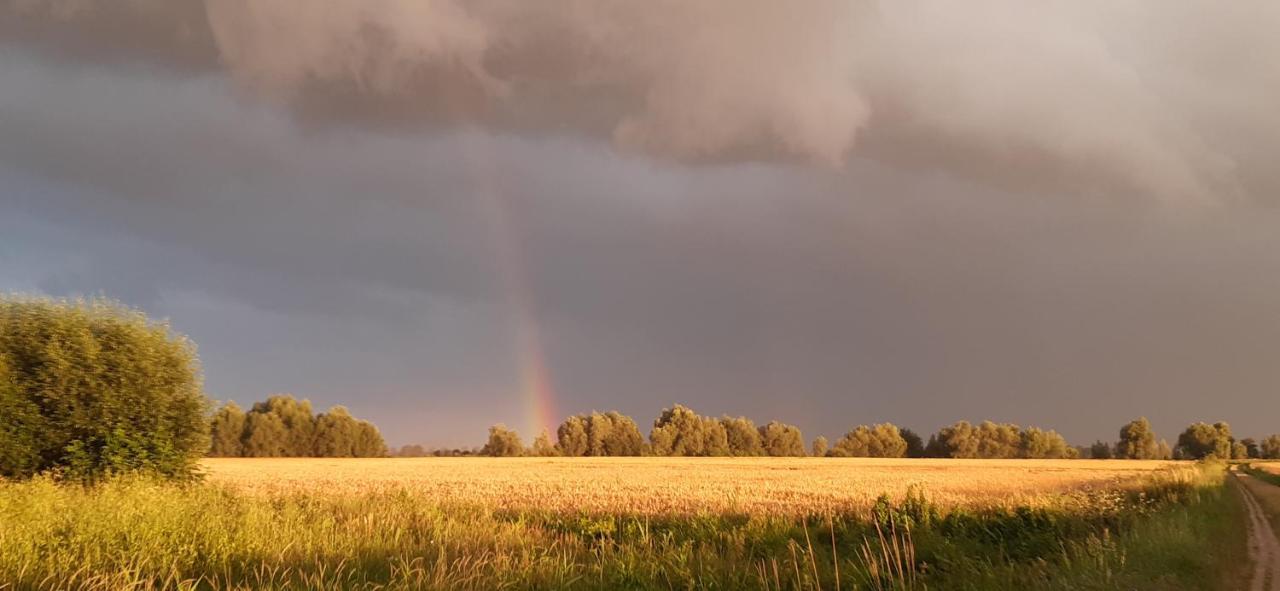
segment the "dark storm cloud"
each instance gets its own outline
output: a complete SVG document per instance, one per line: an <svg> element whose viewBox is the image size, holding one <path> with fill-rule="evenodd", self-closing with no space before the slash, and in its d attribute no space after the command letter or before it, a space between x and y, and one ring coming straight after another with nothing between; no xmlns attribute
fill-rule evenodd
<svg viewBox="0 0 1280 591"><path fill-rule="evenodd" d="M722 14L713 3L640 13L626 3L567 4L554 13L518 3L332 2L306 12L289 3L196 5L137 0L120 4L11 2L0 9L0 212L0 282L57 293L106 293L167 316L200 343L212 393L246 402L280 389L351 407L381 423L395 442L470 443L498 419L523 426L510 290L520 289L539 323L563 412L620 407L643 421L677 399L707 411L789 419L830 437L857 423L892 419L925 430L958 418L1015 420L1058 428L1075 439L1109 436L1130 415L1148 413L1166 435L1190 420L1226 418L1245 433L1270 431L1280 373L1271 359L1280 326L1280 218L1274 208L1277 137L1277 65L1252 58L1276 45L1271 5L1121 4L1101 11L1070 4L965 6L812 4L779 16L765 3ZM713 16L728 23L709 38L702 34ZM511 284L509 265L522 269L528 285Z"/></svg>

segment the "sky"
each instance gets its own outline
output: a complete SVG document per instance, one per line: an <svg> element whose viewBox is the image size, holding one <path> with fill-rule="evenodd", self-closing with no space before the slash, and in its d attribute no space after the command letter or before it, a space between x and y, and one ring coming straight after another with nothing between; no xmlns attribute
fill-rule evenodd
<svg viewBox="0 0 1280 591"><path fill-rule="evenodd" d="M198 344L208 395L246 405L277 392L308 398L320 409L339 403L377 424L392 445L476 446L491 423L506 422L528 438L571 413L618 409L646 429L664 406L795 423L811 438L886 420L927 433L959 419L1008 421L1057 429L1075 443L1114 438L1123 422L1143 414L1170 440L1189 422L1227 420L1241 436L1280 432L1280 59L1280 3L1128 0L1113 2L734 1L250 0L0 0L0 291L114 298L168 321Z"/></svg>

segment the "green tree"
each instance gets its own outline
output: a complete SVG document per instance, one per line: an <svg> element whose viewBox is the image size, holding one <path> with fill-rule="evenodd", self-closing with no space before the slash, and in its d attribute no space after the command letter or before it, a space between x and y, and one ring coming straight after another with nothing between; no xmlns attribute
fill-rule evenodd
<svg viewBox="0 0 1280 591"><path fill-rule="evenodd" d="M70 300L7 296L0 297L0 365L4 366L0 381L0 449L0 477L24 477L54 468L71 477L93 478L110 472L143 471L171 477L188 477L194 473L198 459L210 448L207 413L209 402L202 392L199 365L193 345L185 337L173 333L166 324L149 321L142 313L106 299Z"/></svg>
<svg viewBox="0 0 1280 591"><path fill-rule="evenodd" d="M1207 458L1230 459L1232 449L1232 439L1229 425L1223 422L1216 423L1212 425L1201 422L1190 425L1179 437L1177 444L1177 449L1181 457L1188 459L1203 459Z"/></svg>
<svg viewBox="0 0 1280 591"><path fill-rule="evenodd" d="M387 447L381 433L373 423L363 420L357 420L356 439L353 451L353 457L386 457L388 453Z"/></svg>
<svg viewBox="0 0 1280 591"><path fill-rule="evenodd" d="M246 415L240 407L234 402L228 402L215 413L211 423L211 447L208 455L216 457L238 457L244 455L243 442L245 431Z"/></svg>
<svg viewBox="0 0 1280 591"><path fill-rule="evenodd" d="M1115 447L1117 457L1123 459L1156 459L1159 454L1158 445L1153 431L1146 417L1141 417L1126 424L1120 431L1120 438Z"/></svg>
<svg viewBox="0 0 1280 591"><path fill-rule="evenodd" d="M665 456L723 456L729 454L728 439L723 425L713 418L700 416L689 408L677 404L670 408L666 408L656 420L650 434L651 450L654 455Z"/></svg>
<svg viewBox="0 0 1280 591"><path fill-rule="evenodd" d="M559 456L637 456L642 454L644 446L644 438L634 420L616 411L604 413L594 412L588 415L578 415L569 417L557 430Z"/></svg>
<svg viewBox="0 0 1280 591"><path fill-rule="evenodd" d="M243 442L243 452L246 457L277 457L286 456L288 449L288 435L283 422L279 416L274 414L250 412L246 416L245 436Z"/></svg>
<svg viewBox="0 0 1280 591"><path fill-rule="evenodd" d="M305 455L320 457L357 457L357 441L359 437L359 423L344 406L336 406L316 417L312 441L313 448Z"/></svg>
<svg viewBox="0 0 1280 591"><path fill-rule="evenodd" d="M1264 439L1260 446L1260 457L1266 459L1280 459L1280 435L1271 435Z"/></svg>
<svg viewBox="0 0 1280 591"><path fill-rule="evenodd" d="M780 457L802 457L806 455L803 435L798 427L775 421L771 422L759 428L764 453L769 456Z"/></svg>
<svg viewBox="0 0 1280 591"><path fill-rule="evenodd" d="M1054 430L1045 431L1034 427L1022 431L1021 457L1031 459L1068 459L1077 457L1077 451L1069 445L1063 437Z"/></svg>
<svg viewBox="0 0 1280 591"><path fill-rule="evenodd" d="M1098 440L1091 445L1089 449L1089 456L1094 459L1113 459L1113 451L1111 446L1105 442Z"/></svg>
<svg viewBox="0 0 1280 591"><path fill-rule="evenodd" d="M837 457L860 457L899 458L905 456L907 449L907 443L896 426L888 423L871 426L859 426L845 435L834 444L830 451L830 455Z"/></svg>
<svg viewBox="0 0 1280 591"><path fill-rule="evenodd" d="M1257 441L1252 438L1245 438L1240 441L1241 444L1245 446L1246 453L1246 457L1252 459L1260 458L1260 448Z"/></svg>
<svg viewBox="0 0 1280 591"><path fill-rule="evenodd" d="M289 457L305 457L313 455L316 418L314 414L309 400L299 400L288 394L270 395L266 401L254 404L249 414L272 414L279 418L284 427L285 435L282 445L283 451L281 455Z"/></svg>
<svg viewBox="0 0 1280 591"><path fill-rule="evenodd" d="M557 445L560 455L571 457L586 456L590 450L584 417L580 415L567 418L557 429Z"/></svg>
<svg viewBox="0 0 1280 591"><path fill-rule="evenodd" d="M1248 448L1241 442L1235 442L1232 446L1232 459L1248 459Z"/></svg>
<svg viewBox="0 0 1280 591"><path fill-rule="evenodd" d="M753 421L745 417L732 417L724 416L720 420L726 433L727 443L730 455L737 456L758 456L763 454L763 449L757 428Z"/></svg>
<svg viewBox="0 0 1280 591"><path fill-rule="evenodd" d="M544 429L535 439L530 450L531 455L543 457L559 456L557 448L550 442L550 434Z"/></svg>
<svg viewBox="0 0 1280 591"><path fill-rule="evenodd" d="M925 446L923 439L911 429L901 429L900 434L907 443L907 448L906 457L913 458L921 458L926 457Z"/></svg>
<svg viewBox="0 0 1280 591"><path fill-rule="evenodd" d="M0 477L28 476L39 470L41 462L40 452L42 447L40 430L44 423L38 404L23 396L9 372L4 357L0 357Z"/></svg>
<svg viewBox="0 0 1280 591"><path fill-rule="evenodd" d="M819 436L813 439L811 456L816 457L823 457L828 455L829 451L829 444L827 439L823 436Z"/></svg>
<svg viewBox="0 0 1280 591"><path fill-rule="evenodd" d="M490 427L488 441L481 451L482 455L498 457L511 457L524 455L525 448L517 433L500 424Z"/></svg>
<svg viewBox="0 0 1280 591"><path fill-rule="evenodd" d="M978 458L979 443L975 428L967 421L962 420L943 428L936 434L932 436L926 449L928 457L953 458Z"/></svg>

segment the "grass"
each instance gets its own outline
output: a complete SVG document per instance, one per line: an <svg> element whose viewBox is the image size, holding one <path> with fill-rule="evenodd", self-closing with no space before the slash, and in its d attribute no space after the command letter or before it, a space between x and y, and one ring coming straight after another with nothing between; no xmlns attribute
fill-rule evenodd
<svg viewBox="0 0 1280 591"><path fill-rule="evenodd" d="M1040 491L1034 505L993 502L938 503L928 489L892 490L855 510L809 512L752 510L630 511L631 503L609 512L566 510L558 503L538 504L536 497L506 508L472 499L459 504L432 487L347 484L346 489L324 490L302 485L269 489L213 475L203 484L177 485L125 478L90 488L58 485L46 479L0 485L0 589L104 589L193 588L222 589L1047 589L1209 589L1225 582L1223 574L1242 558L1239 506L1224 490L1221 466L1183 467L1150 470L1100 486L1069 486L1058 492ZM597 478L606 489L617 484L597 467ZM969 469L962 462L949 470L962 475ZM999 486L985 483L991 497Z"/></svg>

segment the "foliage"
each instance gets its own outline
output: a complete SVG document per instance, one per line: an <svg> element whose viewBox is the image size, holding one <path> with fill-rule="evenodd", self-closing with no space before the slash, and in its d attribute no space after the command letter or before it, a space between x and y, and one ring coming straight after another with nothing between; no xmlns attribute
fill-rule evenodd
<svg viewBox="0 0 1280 591"><path fill-rule="evenodd" d="M1212 425L1200 422L1189 426L1178 438L1177 448L1183 458L1188 459L1203 459L1207 458L1228 459L1232 458L1232 448L1233 440L1231 434L1230 426L1224 422L1219 422Z"/></svg>
<svg viewBox="0 0 1280 591"><path fill-rule="evenodd" d="M904 457L907 451L908 444L896 426L888 423L871 426L859 426L846 434L833 445L829 453L833 457L866 457L895 458Z"/></svg>
<svg viewBox="0 0 1280 591"><path fill-rule="evenodd" d="M634 420L616 411L611 411L603 414L597 412L569 417L557 430L557 447L559 455L568 456L640 456L644 446L644 438Z"/></svg>
<svg viewBox="0 0 1280 591"><path fill-rule="evenodd" d="M829 451L829 444L827 438L823 436L818 436L813 440L811 454L814 457L823 457L827 455Z"/></svg>
<svg viewBox="0 0 1280 591"><path fill-rule="evenodd" d="M902 438L906 441L907 445L906 457L913 458L921 458L926 457L925 446L924 441L919 434L910 429L903 428L900 432Z"/></svg>
<svg viewBox="0 0 1280 591"><path fill-rule="evenodd" d="M1118 441L1115 447L1115 457L1123 459L1158 459L1160 454L1154 433L1148 420L1143 416L1128 423L1121 428Z"/></svg>
<svg viewBox="0 0 1280 591"><path fill-rule="evenodd" d="M344 406L335 406L320 415L314 415L310 401L296 399L290 395L272 395L266 401L255 403L246 414L232 401L215 411L211 424L212 444L209 455L217 457L381 457L389 454L386 445L378 429L372 423L353 417Z"/></svg>
<svg viewBox="0 0 1280 591"><path fill-rule="evenodd" d="M142 313L106 299L69 300L0 296L0 444L0 476L19 478L54 469L69 477L89 479L120 472L143 471L171 477L191 477L198 459L208 448L207 400L204 395L194 345L184 337L173 333L166 324L149 321Z"/></svg>
<svg viewBox="0 0 1280 591"><path fill-rule="evenodd" d="M1095 459L1112 459L1114 456L1112 446L1104 441L1098 440L1093 443L1089 448L1089 457Z"/></svg>
<svg viewBox="0 0 1280 591"><path fill-rule="evenodd" d="M727 434L724 425L714 418L700 416L689 408L677 404L670 408L665 409L655 422L650 434L652 454L662 456L725 456L730 454Z"/></svg>
<svg viewBox="0 0 1280 591"><path fill-rule="evenodd" d="M535 439L529 451L531 455L541 457L551 457L560 455L556 446L551 443L549 433L544 429Z"/></svg>
<svg viewBox="0 0 1280 591"><path fill-rule="evenodd" d="M521 456L525 454L525 448L517 433L500 424L490 427L488 441L481 451L482 455L498 457L510 457Z"/></svg>
<svg viewBox="0 0 1280 591"><path fill-rule="evenodd" d="M1021 433L1021 452L1019 457L1030 459L1070 459L1078 457L1078 451L1069 445L1063 437L1054 430L1045 431L1031 426Z"/></svg>
<svg viewBox="0 0 1280 591"><path fill-rule="evenodd" d="M759 428L761 442L765 455L777 457L801 457L806 455L803 435L799 428L776 421L772 421Z"/></svg>
<svg viewBox="0 0 1280 591"><path fill-rule="evenodd" d="M216 411L211 422L211 447L208 455L215 457L239 457L244 455L244 445L242 439L245 432L246 414L235 402L229 402Z"/></svg>
<svg viewBox="0 0 1280 591"><path fill-rule="evenodd" d="M1280 434L1269 436L1263 440L1260 446L1260 457L1266 459L1280 459Z"/></svg>
<svg viewBox="0 0 1280 591"><path fill-rule="evenodd" d="M730 417L726 416L719 419L726 433L726 438L730 455L737 456L762 456L764 452L759 431L753 421L745 417Z"/></svg>

